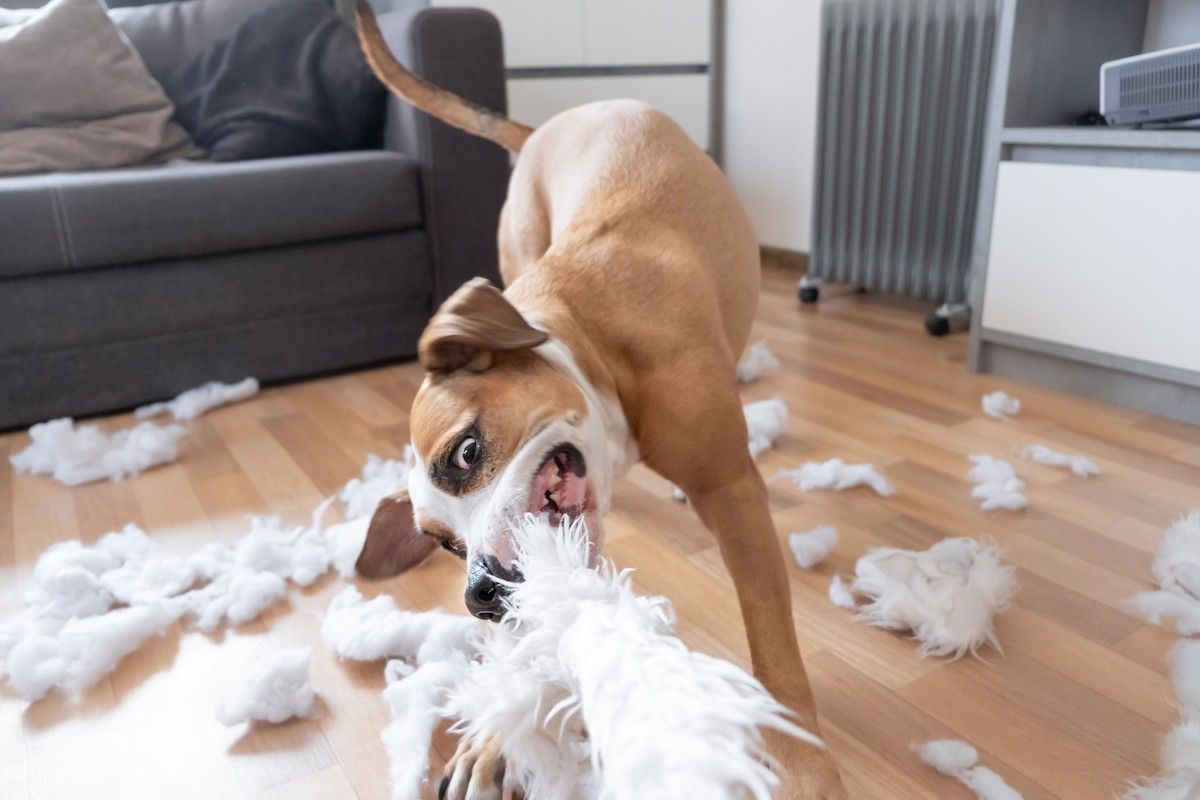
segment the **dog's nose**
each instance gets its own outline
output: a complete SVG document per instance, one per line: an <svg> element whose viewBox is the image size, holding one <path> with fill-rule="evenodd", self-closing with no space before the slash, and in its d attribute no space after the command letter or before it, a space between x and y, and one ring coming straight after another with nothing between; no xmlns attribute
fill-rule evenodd
<svg viewBox="0 0 1200 800"><path fill-rule="evenodd" d="M503 600L511 590L503 581L513 582L520 579L519 574L503 568L497 559L491 555L480 555L472 560L468 573L465 595L465 602L470 613L478 618L491 621L498 621L504 614Z"/></svg>

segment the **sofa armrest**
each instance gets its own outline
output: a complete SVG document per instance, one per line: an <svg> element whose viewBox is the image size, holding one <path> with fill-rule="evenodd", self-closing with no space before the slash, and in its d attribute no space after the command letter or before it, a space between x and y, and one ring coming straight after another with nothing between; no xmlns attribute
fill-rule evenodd
<svg viewBox="0 0 1200 800"><path fill-rule="evenodd" d="M430 242L434 266L434 304L439 304L470 277L483 276L499 284L497 245L498 218L506 193L510 170L508 154L496 144L451 127L390 95L385 115L384 147L410 156L420 163L424 224ZM379 23L387 43L399 61L430 82L495 111L506 114L506 92L501 31L496 18L484 10L462 8L426 8L380 15Z"/></svg>

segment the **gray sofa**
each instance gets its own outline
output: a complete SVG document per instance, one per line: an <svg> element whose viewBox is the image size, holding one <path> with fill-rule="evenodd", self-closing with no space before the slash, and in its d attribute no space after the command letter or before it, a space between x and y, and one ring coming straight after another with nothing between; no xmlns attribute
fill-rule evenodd
<svg viewBox="0 0 1200 800"><path fill-rule="evenodd" d="M190 162L143 168L0 178L0 430L62 415L77 416L110 411L169 396L209 380L237 380L247 376L277 381L411 356L432 309L464 281L478 274L496 279L495 231L508 177L508 156L494 145L460 132L389 98L379 150L225 163ZM426 9L379 17L389 43L401 60L430 80L493 109L506 109L500 27L487 12L465 9Z"/></svg>

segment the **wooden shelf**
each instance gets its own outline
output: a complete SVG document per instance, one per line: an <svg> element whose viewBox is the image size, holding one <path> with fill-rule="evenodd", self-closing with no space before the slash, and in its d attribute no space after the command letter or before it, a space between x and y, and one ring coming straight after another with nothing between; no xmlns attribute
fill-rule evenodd
<svg viewBox="0 0 1200 800"><path fill-rule="evenodd" d="M1001 143L1009 145L1022 145L1085 148L1107 148L1161 150L1200 150L1200 129L1144 129L1112 128L1100 126L1047 126L1043 127L1008 127L1001 130Z"/></svg>

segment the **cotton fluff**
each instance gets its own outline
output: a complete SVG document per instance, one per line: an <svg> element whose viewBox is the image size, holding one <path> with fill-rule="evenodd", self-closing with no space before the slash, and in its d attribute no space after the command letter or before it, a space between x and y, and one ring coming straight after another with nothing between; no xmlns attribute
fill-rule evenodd
<svg viewBox="0 0 1200 800"><path fill-rule="evenodd" d="M772 477L772 481L782 478L790 479L801 491L820 490L843 490L860 486L868 486L881 496L890 496L893 492L892 486L873 464L847 464L840 459L835 458L824 462L808 462L797 468L781 470Z"/></svg>
<svg viewBox="0 0 1200 800"><path fill-rule="evenodd" d="M147 421L108 435L92 424L75 426L73 419L63 418L33 425L28 431L33 441L27 448L9 457L14 469L23 473L49 475L65 485L74 486L105 479L119 480L156 466L173 461L178 457L179 441L187 432L181 425L160 426Z"/></svg>
<svg viewBox="0 0 1200 800"><path fill-rule="evenodd" d="M455 652L470 651L469 640L480 629L480 623L471 617L436 610L417 612L398 609L392 596L380 594L368 602L354 586L348 586L331 601L322 624L322 638L326 645L341 658L356 661L373 661L391 658L419 658L425 662Z"/></svg>
<svg viewBox="0 0 1200 800"><path fill-rule="evenodd" d="M1122 800L1193 800L1200 796L1200 641L1184 639L1177 643L1171 652L1172 673L1181 717L1180 723L1168 734L1161 749L1162 772L1157 779L1138 782L1123 796Z"/></svg>
<svg viewBox="0 0 1200 800"><path fill-rule="evenodd" d="M314 713L315 693L309 678L312 649L306 647L297 649L274 649L257 655L247 672L231 690L218 709L217 718L223 725L230 726L253 720L277 724L295 717L312 717Z"/></svg>
<svg viewBox="0 0 1200 800"><path fill-rule="evenodd" d="M1002 391L997 390L985 395L981 398L981 406L984 413L993 418L1004 418L1017 415L1022 407L1019 400Z"/></svg>
<svg viewBox="0 0 1200 800"><path fill-rule="evenodd" d="M853 594L866 596L869 601L858 606L857 619L878 627L893 630L910 629L918 640L921 656L950 656L957 658L968 652L975 654L984 643L1000 649L993 625L994 615L1008 609L1016 593L1017 585L1013 568L1002 563L997 547L966 538L943 539L927 551L910 551L886 548L872 549L857 562L855 579L850 589Z"/></svg>
<svg viewBox="0 0 1200 800"><path fill-rule="evenodd" d="M134 413L137 418L148 418L168 411L175 421L190 421L216 407L244 400L258 393L260 386L255 378L247 378L235 384L228 384L217 381L209 382L199 387L187 390L170 401L154 403L137 408Z"/></svg>
<svg viewBox="0 0 1200 800"><path fill-rule="evenodd" d="M805 533L795 532L790 534L788 542L797 564L804 569L810 569L823 561L837 544L839 539L838 532L834 526L824 525Z"/></svg>
<svg viewBox="0 0 1200 800"><path fill-rule="evenodd" d="M780 367L780 362L770 350L765 340L751 344L743 354L736 367L737 380L742 383L748 383L758 379L766 372Z"/></svg>
<svg viewBox="0 0 1200 800"><path fill-rule="evenodd" d="M1093 461L1081 455L1073 455L1060 452L1041 444L1032 444L1023 448L1021 452L1022 457L1044 465L1067 468L1075 475L1079 477L1087 477L1100 474L1101 470Z"/></svg>
<svg viewBox="0 0 1200 800"><path fill-rule="evenodd" d="M848 610L855 610L857 605L853 595L845 584L840 575L834 575L830 583L828 590L828 595L830 600L836 607Z"/></svg>
<svg viewBox="0 0 1200 800"><path fill-rule="evenodd" d="M1025 482L1017 476L1011 463L987 454L973 454L969 458L973 466L968 470L968 475L976 484L971 493L972 497L981 500L980 509L987 511L1001 509L1017 511L1027 508L1028 502L1024 494Z"/></svg>
<svg viewBox="0 0 1200 800"><path fill-rule="evenodd" d="M1130 599L1127 605L1157 625L1164 616L1175 617L1178 632L1183 635L1200 635L1200 509L1195 509L1175 522L1167 531L1152 567L1153 573L1160 587L1159 591L1141 592Z"/></svg>
<svg viewBox="0 0 1200 800"><path fill-rule="evenodd" d="M608 560L589 570L589 546L583 524L564 521L556 527L529 515L522 520L516 536L523 582L513 587L509 614L479 645L481 655L451 693L450 706L466 736L499 733L508 768L529 799L573 797L578 786L595 785L587 775L593 771L603 797L767 798L777 782L764 760L761 729L775 729L821 747L819 740L786 719L787 712L750 676L733 664L689 651L674 634L674 616L666 598L635 596L629 571L618 572Z"/></svg>
<svg viewBox="0 0 1200 800"><path fill-rule="evenodd" d="M957 740L940 740L921 743L913 743L911 747L925 763L942 773L957 779L973 791L980 800L1021 800L1023 796L1007 784L998 774L986 767L978 766L978 753L974 747L965 742Z"/></svg>
<svg viewBox="0 0 1200 800"><path fill-rule="evenodd" d="M421 789L429 764L429 755L433 733L442 718L442 709L456 680L467 668L466 658L462 655L441 660L429 661L413 669L401 661L390 662L386 671L387 687L382 695L392 715L392 720L380 734L388 758L392 800L421 800Z"/></svg>
<svg viewBox="0 0 1200 800"><path fill-rule="evenodd" d="M150 636L160 634L176 620L178 614L162 603L118 609L101 615L73 618L67 621L55 636L37 635L28 636L19 640L8 654L5 664L9 685L25 700L34 701L42 698L55 686L71 692L78 692L93 685L113 669L120 660L136 649Z"/></svg>
<svg viewBox="0 0 1200 800"><path fill-rule="evenodd" d="M406 446L403 460L383 459L374 454L370 454L360 476L352 479L342 488L337 497L344 505L347 518L352 519L372 515L381 499L407 488L409 471L413 462L413 452L410 446Z"/></svg>
<svg viewBox="0 0 1200 800"><path fill-rule="evenodd" d="M748 432L748 446L752 458L757 458L759 454L772 447L778 438L786 431L788 420L788 409L780 397L766 400L748 403L742 406Z"/></svg>

